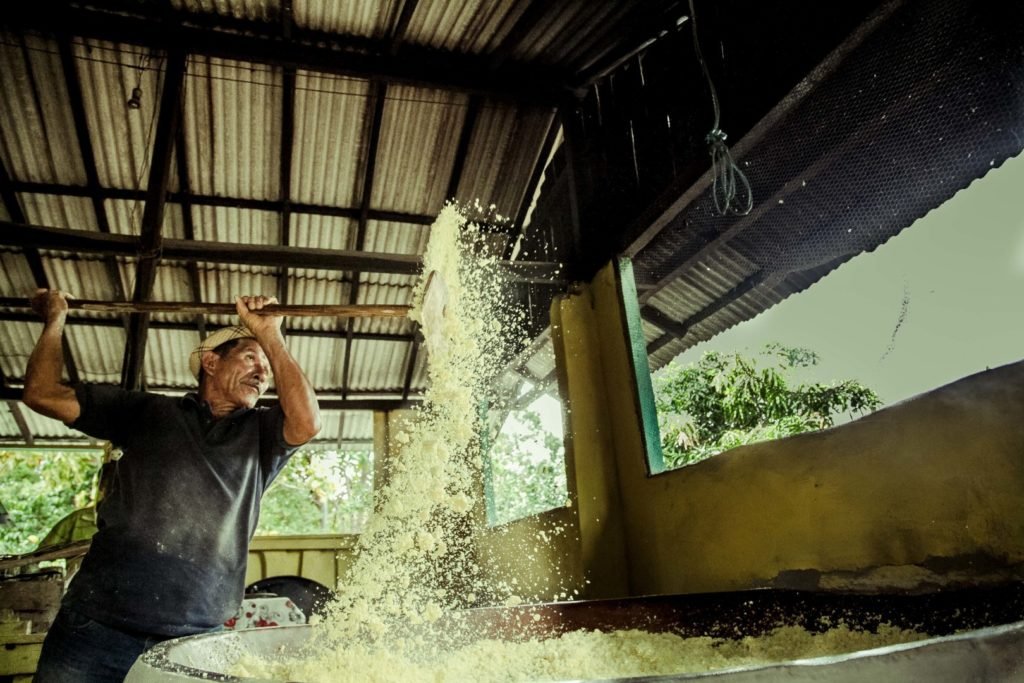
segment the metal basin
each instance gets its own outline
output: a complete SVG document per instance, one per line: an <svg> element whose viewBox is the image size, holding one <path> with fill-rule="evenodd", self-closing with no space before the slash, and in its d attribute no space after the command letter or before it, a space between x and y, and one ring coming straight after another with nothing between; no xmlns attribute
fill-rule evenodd
<svg viewBox="0 0 1024 683"><path fill-rule="evenodd" d="M739 635L760 635L782 625L800 625L811 630L823 630L822 623L844 623L869 629L881 623L917 628L938 636L926 640L835 656L702 673L684 673L630 680L651 682L701 680L714 677L714 681L870 682L923 680L954 683L970 680L999 682L1024 681L1024 584L1019 583L991 588L975 588L920 595L854 595L772 590L574 602L469 610L467 614L480 637L499 637L510 634L551 635L582 628L608 630L639 627L651 631L672 631L684 636L704 635L735 638ZM131 683L154 683L192 681L240 681L223 673L244 653L266 655L294 650L308 639L315 627L298 626L192 636L162 643L141 657L125 680Z"/></svg>

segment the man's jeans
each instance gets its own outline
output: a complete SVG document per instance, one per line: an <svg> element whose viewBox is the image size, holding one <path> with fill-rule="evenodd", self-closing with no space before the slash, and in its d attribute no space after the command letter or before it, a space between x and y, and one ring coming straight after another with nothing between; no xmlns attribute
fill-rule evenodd
<svg viewBox="0 0 1024 683"><path fill-rule="evenodd" d="M35 683L120 683L138 657L148 649L168 638L159 636L124 632L97 622L66 607L61 607L44 641L35 679Z"/></svg>

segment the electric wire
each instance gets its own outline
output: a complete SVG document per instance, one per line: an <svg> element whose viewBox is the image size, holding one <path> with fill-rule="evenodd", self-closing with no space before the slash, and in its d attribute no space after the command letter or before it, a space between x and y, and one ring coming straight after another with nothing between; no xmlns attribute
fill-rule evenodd
<svg viewBox="0 0 1024 683"><path fill-rule="evenodd" d="M753 194L749 181L746 176L736 164L726 143L727 135L720 127L721 110L717 92L701 50L698 35L696 14L693 0L689 0L692 32L695 52L710 91L714 115L713 126L705 138L712 161L712 196L715 208L719 215L747 215L753 209ZM745 201L740 198L745 194ZM737 193L740 188L743 192Z"/></svg>

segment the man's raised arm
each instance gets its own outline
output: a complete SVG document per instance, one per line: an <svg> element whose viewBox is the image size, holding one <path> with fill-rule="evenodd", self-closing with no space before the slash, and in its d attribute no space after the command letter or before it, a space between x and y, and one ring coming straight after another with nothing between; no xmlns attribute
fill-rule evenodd
<svg viewBox="0 0 1024 683"><path fill-rule="evenodd" d="M22 400L28 407L41 414L70 424L79 417L81 409L73 388L61 382L64 363L62 345L63 330L68 310L67 294L58 290L38 289L32 300L32 308L44 319L44 328L29 359Z"/></svg>
<svg viewBox="0 0 1024 683"><path fill-rule="evenodd" d="M284 414L284 438L289 445L296 446L306 443L319 433L321 427L319 407L314 390L301 369L286 347L281 330L282 316L260 316L252 312L261 309L264 305L277 303L276 297L247 296L236 298L236 309L242 322L254 335L269 360L281 408Z"/></svg>

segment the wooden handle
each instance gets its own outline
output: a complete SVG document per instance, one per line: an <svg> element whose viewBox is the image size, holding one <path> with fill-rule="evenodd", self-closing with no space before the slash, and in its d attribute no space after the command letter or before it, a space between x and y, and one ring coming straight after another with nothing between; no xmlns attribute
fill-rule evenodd
<svg viewBox="0 0 1024 683"><path fill-rule="evenodd" d="M115 302L79 299L68 299L69 310L77 310L125 314L132 313L177 313L194 315L199 314L236 314L235 303L205 303L160 301L140 302ZM298 317L403 317L408 315L411 307L403 305L290 305L270 304L254 312L259 315L280 315ZM23 308L31 307L27 299L0 298L0 307Z"/></svg>

